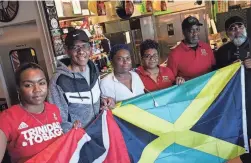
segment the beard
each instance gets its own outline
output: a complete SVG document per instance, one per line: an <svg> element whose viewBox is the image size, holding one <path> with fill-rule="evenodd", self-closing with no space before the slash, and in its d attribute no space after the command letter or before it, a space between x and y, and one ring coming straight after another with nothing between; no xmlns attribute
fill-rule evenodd
<svg viewBox="0 0 251 163"><path fill-rule="evenodd" d="M236 37L237 36L234 36L230 37L230 39L236 46L240 46L246 41L247 37L247 32L245 29L242 34Z"/></svg>

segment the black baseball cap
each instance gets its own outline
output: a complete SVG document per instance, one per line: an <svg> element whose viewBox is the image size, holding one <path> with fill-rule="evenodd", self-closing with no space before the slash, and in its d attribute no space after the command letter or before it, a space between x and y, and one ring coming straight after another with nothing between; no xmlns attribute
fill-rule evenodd
<svg viewBox="0 0 251 163"><path fill-rule="evenodd" d="M187 17L187 18L183 20L182 25L182 30L191 28L193 25L202 26L203 24L199 22L199 21L196 17L190 16Z"/></svg>
<svg viewBox="0 0 251 163"><path fill-rule="evenodd" d="M65 40L65 45L69 47L74 45L74 42L78 40L81 41L85 42L89 42L89 38L87 34L86 35L85 31L78 29L74 29L74 30L69 32L66 37Z"/></svg>
<svg viewBox="0 0 251 163"><path fill-rule="evenodd" d="M233 16L229 18L225 21L225 29L226 31L233 25L237 23L241 23L244 24L244 21L241 17L237 16Z"/></svg>

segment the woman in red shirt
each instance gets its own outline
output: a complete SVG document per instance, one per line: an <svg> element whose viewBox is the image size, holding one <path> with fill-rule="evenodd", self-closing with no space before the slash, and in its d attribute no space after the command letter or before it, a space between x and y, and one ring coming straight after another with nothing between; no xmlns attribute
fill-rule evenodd
<svg viewBox="0 0 251 163"><path fill-rule="evenodd" d="M136 71L139 75L144 84L146 91L153 91L162 89L167 88L173 85L173 84L176 80L176 84L181 84L186 81L182 78L178 76L175 80L175 77L172 71L167 67L165 67L159 66L159 57L158 52L159 46L157 42L153 40L148 39L148 40L143 41L140 46L140 51L142 59L142 66L138 67Z"/></svg>
<svg viewBox="0 0 251 163"><path fill-rule="evenodd" d="M7 147L8 152L11 157L11 162L24 162L44 149L53 142L59 137L63 134L60 124L62 120L60 114L59 109L54 105L44 102L47 95L47 83L45 75L43 71L40 66L34 63L27 63L20 66L16 73L16 82L18 89L20 104L15 105L4 111L0 115L0 163L2 160Z"/></svg>

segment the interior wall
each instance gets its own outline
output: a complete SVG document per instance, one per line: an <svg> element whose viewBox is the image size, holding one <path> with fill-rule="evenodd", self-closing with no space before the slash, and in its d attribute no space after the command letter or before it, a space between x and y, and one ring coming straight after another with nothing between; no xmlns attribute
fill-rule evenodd
<svg viewBox="0 0 251 163"><path fill-rule="evenodd" d="M43 1L19 1L19 10L17 15L15 19L8 23L0 23L0 56L3 63L3 67L4 75L10 98L11 103L14 104L16 103L16 92L15 87L14 74L13 69L11 65L9 53L11 50L25 48L34 47L35 51L36 51L37 59L39 63L43 68L48 76L51 77L53 73L54 65L54 54L51 41L47 27L47 23L46 23L44 14L43 5ZM3 87L0 82L0 91L2 92ZM3 96L1 92L0 96Z"/></svg>
<svg viewBox="0 0 251 163"><path fill-rule="evenodd" d="M17 16L10 22L0 22L0 27L13 25L16 24L23 23L28 21L35 20L36 18L36 10L35 1L19 1L19 8Z"/></svg>

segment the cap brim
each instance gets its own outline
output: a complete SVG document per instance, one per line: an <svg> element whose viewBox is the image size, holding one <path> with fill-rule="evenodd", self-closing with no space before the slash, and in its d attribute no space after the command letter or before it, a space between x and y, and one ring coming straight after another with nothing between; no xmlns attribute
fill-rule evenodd
<svg viewBox="0 0 251 163"><path fill-rule="evenodd" d="M228 28L226 29L229 30L229 28L233 25L237 23L242 23L244 26L244 23L242 22L235 22L231 24L230 24Z"/></svg>

